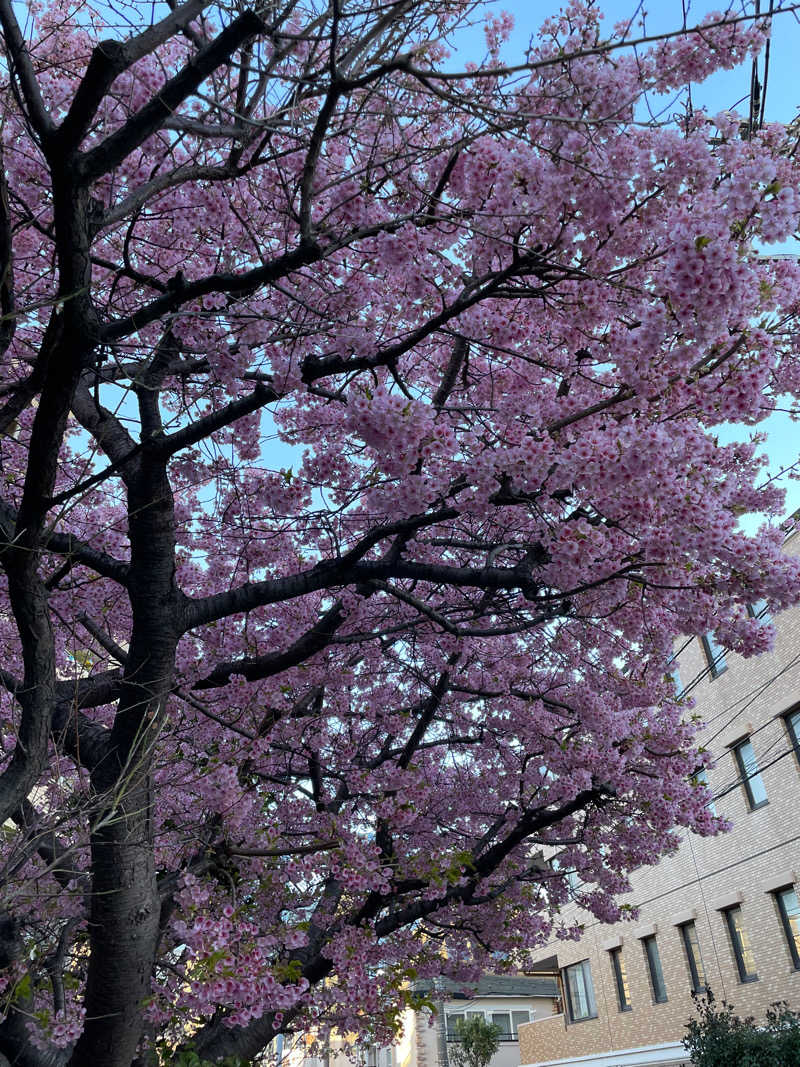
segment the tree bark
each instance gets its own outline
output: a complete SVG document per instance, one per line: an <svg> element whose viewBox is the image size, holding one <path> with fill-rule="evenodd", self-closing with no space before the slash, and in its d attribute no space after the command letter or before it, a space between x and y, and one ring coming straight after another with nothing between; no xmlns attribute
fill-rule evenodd
<svg viewBox="0 0 800 1067"><path fill-rule="evenodd" d="M133 616L132 637L124 673L120 701L106 756L92 772L92 785L104 802L91 836L93 890L90 919L90 959L85 1000L87 1022L70 1060L70 1067L101 1064L105 1067L130 1067L142 1035L145 1000L149 996L159 933L160 904L154 858L152 749L173 682L175 650L178 638L178 602L174 581L174 517L173 502L164 462L145 453L127 477L131 566L130 597Z"/></svg>

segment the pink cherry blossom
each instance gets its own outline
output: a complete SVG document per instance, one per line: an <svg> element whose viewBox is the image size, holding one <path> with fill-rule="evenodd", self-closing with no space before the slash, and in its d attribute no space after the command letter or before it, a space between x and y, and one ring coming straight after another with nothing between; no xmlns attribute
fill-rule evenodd
<svg viewBox="0 0 800 1067"><path fill-rule="evenodd" d="M493 11L485 23L486 58L454 74L458 34L484 6L460 0L274 5L97 8L36 0L24 29L3 0L0 328L0 638L0 805L3 823L0 1002L0 1051L14 1063L123 1066L191 1049L207 1062L255 1058L278 1033L307 1032L322 1045L333 1029L389 1043L415 978L446 976L473 983L486 966L517 968L543 940L579 936L560 916L570 870L580 872L580 902L602 921L616 921L629 873L675 847L680 834L724 831L695 775L713 757L697 750L691 698L678 699L670 673L676 644L703 632L746 656L768 650L774 633L746 607L763 597L774 614L800 598L800 563L782 554L782 492L765 479L759 421L786 395L800 397L800 266L767 252L798 229L800 168L790 131L771 124L740 137L741 115L696 110L668 124L640 122L642 94L671 92L756 55L769 31L764 20L722 14L634 51L635 26L606 27L594 3L572 0L547 18L525 57L510 57L511 17ZM733 420L754 427L750 442L720 445L718 428ZM756 534L745 534L739 517L754 510L768 517Z"/></svg>

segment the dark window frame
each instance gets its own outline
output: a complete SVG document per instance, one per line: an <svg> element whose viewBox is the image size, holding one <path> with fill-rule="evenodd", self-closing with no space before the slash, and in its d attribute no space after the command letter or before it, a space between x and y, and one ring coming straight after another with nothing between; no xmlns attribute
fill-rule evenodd
<svg viewBox="0 0 800 1067"><path fill-rule="evenodd" d="M609 951L617 995L618 1010L621 1012L631 1011L632 1009L627 981L627 973L622 956L622 948L618 946Z"/></svg>
<svg viewBox="0 0 800 1067"><path fill-rule="evenodd" d="M751 739L747 736L741 739L731 747L737 766L742 785L745 791L749 809L753 811L766 806L769 802L764 782ZM755 770L748 772L742 751L743 745L749 745L753 758ZM764 799L756 801L752 783L755 778L759 778L764 794Z"/></svg>
<svg viewBox="0 0 800 1067"><path fill-rule="evenodd" d="M788 892L793 892L797 901L798 895L795 885L791 884L776 890L772 894L776 905L794 970L800 971L800 950L795 939L786 907L782 899L782 895Z"/></svg>
<svg viewBox="0 0 800 1067"><path fill-rule="evenodd" d="M576 1024L598 1018L598 1012L593 980L591 974L591 967L589 958L576 962L563 968L562 975L562 983L565 995L568 1017L570 1024ZM568 972L576 968L580 968L585 977L587 970L591 989L591 999L595 1009L587 1015L576 1016L569 983Z"/></svg>
<svg viewBox="0 0 800 1067"><path fill-rule="evenodd" d="M718 645L711 632L701 635L701 641L709 670L711 678L715 679L725 672L728 668L726 660L726 650ZM713 652L716 647L717 653Z"/></svg>
<svg viewBox="0 0 800 1067"><path fill-rule="evenodd" d="M718 813L716 807L713 794L707 772L706 768L702 767L693 775L693 780L706 788L711 795L706 805L707 811L708 809L713 816L717 817Z"/></svg>
<svg viewBox="0 0 800 1067"><path fill-rule="evenodd" d="M679 929L690 976L692 991L702 994L706 992L708 986L705 980L705 967L700 948L695 920L691 920L685 923L680 924ZM689 932L695 933L693 942Z"/></svg>
<svg viewBox="0 0 800 1067"><path fill-rule="evenodd" d="M674 699L678 700L681 699L685 691L685 688L682 682L680 670L674 657L667 665L666 673L673 681L675 688Z"/></svg>
<svg viewBox="0 0 800 1067"><path fill-rule="evenodd" d="M646 961L653 1002L659 1004L668 1002L668 996L655 933L641 939Z"/></svg>
<svg viewBox="0 0 800 1067"><path fill-rule="evenodd" d="M739 977L740 983L746 984L758 981L759 977L757 971L749 972L744 956L744 948L739 930L736 926L734 915L742 915L741 905L737 904L721 910L727 927L731 947L733 951Z"/></svg>
<svg viewBox="0 0 800 1067"><path fill-rule="evenodd" d="M800 764L800 706L795 706L782 715L784 725L795 753L798 764ZM791 721L796 719L796 725Z"/></svg>

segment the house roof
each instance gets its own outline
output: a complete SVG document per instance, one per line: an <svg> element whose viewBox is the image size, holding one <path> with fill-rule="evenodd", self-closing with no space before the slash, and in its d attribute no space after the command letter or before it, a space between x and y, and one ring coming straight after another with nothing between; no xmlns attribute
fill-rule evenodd
<svg viewBox="0 0 800 1067"><path fill-rule="evenodd" d="M542 997L553 998L560 995L555 977L540 976L532 977L521 975L482 975L476 984L466 983L462 986L458 981L447 978L418 980L412 984L413 991L421 993L433 993L450 1000L467 999L492 996L525 997Z"/></svg>

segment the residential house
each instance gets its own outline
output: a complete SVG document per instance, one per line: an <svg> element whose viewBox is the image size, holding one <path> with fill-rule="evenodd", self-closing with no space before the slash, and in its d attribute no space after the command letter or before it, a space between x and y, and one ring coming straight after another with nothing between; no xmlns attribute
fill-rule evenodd
<svg viewBox="0 0 800 1067"><path fill-rule="evenodd" d="M521 1025L554 1014L558 992L558 983L554 974L533 977L505 975L483 975L473 989L464 989L457 982L447 979L417 981L413 985L414 992L427 995L436 1008L436 1012L405 1010L401 1032L393 1047L359 1046L346 1038L338 1038L325 1054L314 1056L305 1056L302 1041L286 1052L284 1067L351 1067L354 1061L360 1067L452 1067L452 1050L458 1039L457 1024L459 1019L479 1015L500 1028L500 1046L488 1067L518 1067L520 1060L518 1030Z"/></svg>

